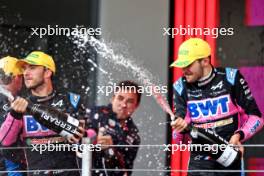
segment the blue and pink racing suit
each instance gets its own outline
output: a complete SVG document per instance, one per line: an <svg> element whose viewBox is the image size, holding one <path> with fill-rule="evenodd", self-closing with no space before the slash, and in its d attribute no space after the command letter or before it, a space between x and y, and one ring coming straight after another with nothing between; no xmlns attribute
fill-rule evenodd
<svg viewBox="0 0 264 176"><path fill-rule="evenodd" d="M219 135L228 141L229 141L232 135L239 133L241 137L241 141L243 142L250 138L263 127L263 120L262 115L251 92L247 83L244 78L237 69L229 68L213 68L212 72L204 79L193 83L188 83L184 77L182 77L175 82L173 86L175 115L183 118L189 123L200 128L208 128L214 130ZM203 152L197 151L192 151L189 164L189 170L213 170L210 172L189 172L189 175L233 175L236 173L218 173L212 171L216 170L230 169L232 170L236 169L240 171L241 169L240 164L236 165L231 165L231 168L225 168L212 159ZM199 141L193 139L192 144L199 144ZM177 134L178 139L182 139L182 134Z"/></svg>
<svg viewBox="0 0 264 176"><path fill-rule="evenodd" d="M25 158L27 166L28 171L28 175L47 175L76 176L80 175L77 164L76 155L74 151L62 149L58 150L58 148L46 150L41 152L34 148L33 146L37 146L54 144L67 144L66 138L62 137L46 127L43 126L36 121L32 115L28 114L24 114L24 115L11 111L2 125L0 129L0 140L2 146L10 146L16 142L19 138L23 141L22 146L29 147L25 149ZM70 93L66 93L64 94L53 91L50 95L43 97L30 96L29 99L32 103L39 104L43 104L48 106L52 106L66 113L70 114L73 118L78 118L85 115L85 110L84 106L80 102L80 96L76 94ZM75 169L75 171L65 171L65 169Z"/></svg>

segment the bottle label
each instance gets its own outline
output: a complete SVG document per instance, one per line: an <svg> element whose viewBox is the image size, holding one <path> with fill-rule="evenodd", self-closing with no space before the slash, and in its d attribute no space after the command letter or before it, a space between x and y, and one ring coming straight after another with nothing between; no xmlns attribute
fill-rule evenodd
<svg viewBox="0 0 264 176"><path fill-rule="evenodd" d="M233 148L228 145L227 146L226 148L222 154L216 161L222 165L226 167L230 166L236 158L238 154L238 151L237 151Z"/></svg>
<svg viewBox="0 0 264 176"><path fill-rule="evenodd" d="M60 135L67 138L67 137L71 137L73 134L68 132L68 131L63 130L58 134Z"/></svg>
<svg viewBox="0 0 264 176"><path fill-rule="evenodd" d="M198 137L198 132L197 128L193 128L190 133L191 137L195 139L199 138Z"/></svg>
<svg viewBox="0 0 264 176"><path fill-rule="evenodd" d="M67 122L74 125L74 126L78 127L79 125L79 121L76 119L68 115Z"/></svg>

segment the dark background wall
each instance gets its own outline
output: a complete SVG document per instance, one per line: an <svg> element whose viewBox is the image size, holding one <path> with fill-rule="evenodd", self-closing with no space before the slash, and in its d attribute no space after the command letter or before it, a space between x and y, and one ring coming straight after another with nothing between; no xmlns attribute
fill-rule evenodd
<svg viewBox="0 0 264 176"><path fill-rule="evenodd" d="M97 27L98 23L98 19L99 13L98 13L100 1L96 0L63 0L65 1L57 0L27 0L23 1L9 0L5 2L1 1L1 12L0 10L1 18L1 23L9 24L13 25L14 24L18 25L33 26L57 25L69 26L82 25L93 27Z"/></svg>
<svg viewBox="0 0 264 176"><path fill-rule="evenodd" d="M95 0L83 0L69 1L49 0L42 1L40 0L35 1L33 0L20 1L10 0L12 1L0 2L0 56L12 55L19 58L23 58L30 52L34 50L41 50L53 56L56 63L57 72L54 78L55 86L60 90L70 90L83 95L84 102L88 105L93 105L95 101L96 74L96 70L91 70L91 63L87 61L88 57L96 63L96 54L94 51L84 52L80 51L78 47L73 44L74 40L70 39L66 36L61 35L45 36L41 38L35 35L31 35L33 31L30 29L33 27L47 27L48 25L62 27L74 27L77 25L89 28L97 28L99 24L98 18L99 14L99 1Z"/></svg>
<svg viewBox="0 0 264 176"><path fill-rule="evenodd" d="M231 1L227 0L220 0L220 27L230 27L234 28L234 36L219 36L217 42L217 46L218 58L223 66L232 66L236 67L247 66L264 66L264 26L246 26L244 21L245 17L245 0L235 0Z"/></svg>

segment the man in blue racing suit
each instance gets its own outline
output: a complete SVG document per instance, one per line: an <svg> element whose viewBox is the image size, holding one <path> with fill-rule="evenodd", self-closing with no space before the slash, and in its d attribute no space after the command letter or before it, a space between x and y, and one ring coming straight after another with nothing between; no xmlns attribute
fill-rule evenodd
<svg viewBox="0 0 264 176"><path fill-rule="evenodd" d="M237 69L229 68L214 68L210 62L211 48L207 42L199 38L191 38L181 44L178 53L178 58L171 66L182 68L184 76L178 79L173 85L174 97L174 104L176 120L171 123L172 127L178 132L183 132L189 123L199 128L207 128L212 130L230 143L230 144L239 145L251 137L263 127L263 120L261 112L258 108L255 100L252 95L248 85L244 78ZM189 165L189 175L240 175L241 166L238 162L226 168L221 165L201 151L191 151L191 155ZM238 170L237 173L223 172L225 173L214 172L214 170ZM200 144L199 140L192 139L192 144ZM207 172L191 172L194 170L207 170ZM243 153L243 147L240 147L241 152ZM182 134L177 135L180 139Z"/></svg>

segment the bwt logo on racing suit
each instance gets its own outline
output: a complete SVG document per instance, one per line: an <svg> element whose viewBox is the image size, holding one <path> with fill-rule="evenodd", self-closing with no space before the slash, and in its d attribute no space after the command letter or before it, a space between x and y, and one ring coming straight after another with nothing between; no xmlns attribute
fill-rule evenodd
<svg viewBox="0 0 264 176"><path fill-rule="evenodd" d="M42 125L34 119L34 117L30 115L25 115L23 119L24 120L24 124L25 128L24 129L24 133L25 137L31 137L44 136L42 135L48 136L52 136L56 134L55 132L46 127Z"/></svg>
<svg viewBox="0 0 264 176"><path fill-rule="evenodd" d="M49 130L49 129L42 125L37 122L33 117L34 116L28 115L27 115L24 117L26 130L27 133L42 132L48 132Z"/></svg>
<svg viewBox="0 0 264 176"><path fill-rule="evenodd" d="M48 132L49 130L48 128L42 125L34 119L34 117L30 115L26 115L24 119L26 128L26 133L44 132ZM71 132L72 133L76 133L76 129L72 126L61 120L48 115L42 112L41 117L44 119L52 124L53 124L66 130ZM50 131L52 131L51 129Z"/></svg>
<svg viewBox="0 0 264 176"><path fill-rule="evenodd" d="M218 112L219 113L220 113L224 114L229 112L228 104L230 101L230 99L228 95L224 95L216 98L212 98L203 100L191 101L188 102L188 109L190 113L191 117L195 119L195 118L204 117L216 116ZM220 108L220 112L217 111L219 111Z"/></svg>

